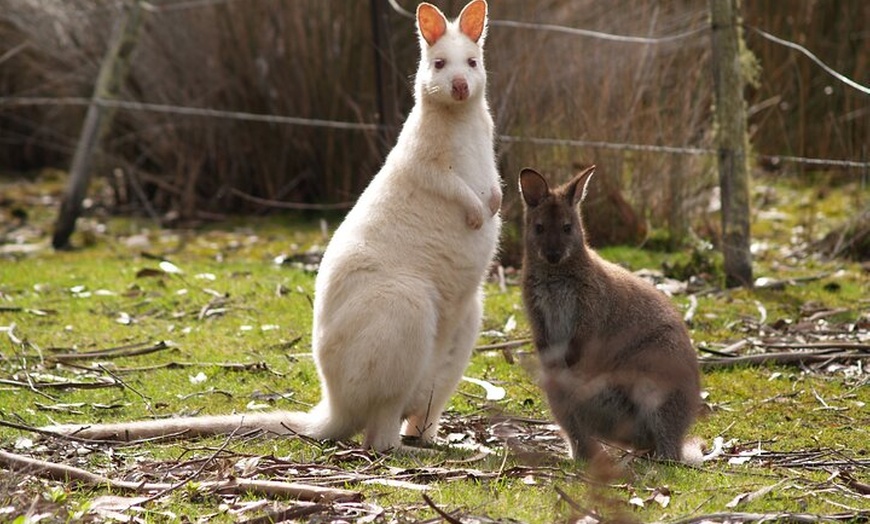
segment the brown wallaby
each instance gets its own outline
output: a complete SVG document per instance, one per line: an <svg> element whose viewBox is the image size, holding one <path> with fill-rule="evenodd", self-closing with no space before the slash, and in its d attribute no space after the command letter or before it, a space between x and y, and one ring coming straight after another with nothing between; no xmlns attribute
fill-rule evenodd
<svg viewBox="0 0 870 524"><path fill-rule="evenodd" d="M646 281L605 260L587 245L578 209L595 166L584 170L570 181L552 191L542 174L527 168L520 173L520 189L525 205L524 253L522 287L524 303L542 368L542 384L554 417L564 432L574 459L590 459L601 450L599 440L627 445L637 450L648 450L661 459L695 461L701 449L684 448L683 441L700 405L700 375L695 351L684 323L668 298Z"/></svg>

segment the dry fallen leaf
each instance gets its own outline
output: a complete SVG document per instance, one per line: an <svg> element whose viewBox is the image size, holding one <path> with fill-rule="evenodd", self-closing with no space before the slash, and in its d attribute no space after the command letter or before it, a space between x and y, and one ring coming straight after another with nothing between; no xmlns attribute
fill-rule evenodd
<svg viewBox="0 0 870 524"><path fill-rule="evenodd" d="M183 274L182 270L172 263L167 261L162 261L158 263L158 267L166 273L171 274Z"/></svg>
<svg viewBox="0 0 870 524"><path fill-rule="evenodd" d="M506 395L506 391L502 387L496 386L489 382L484 380L463 376L462 379L468 382L478 385L485 389L486 393L486 400L498 401L504 399Z"/></svg>

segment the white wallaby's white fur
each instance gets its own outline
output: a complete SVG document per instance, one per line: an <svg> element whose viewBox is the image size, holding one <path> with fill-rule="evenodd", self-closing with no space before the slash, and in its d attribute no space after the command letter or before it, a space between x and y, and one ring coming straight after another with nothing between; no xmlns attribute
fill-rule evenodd
<svg viewBox="0 0 870 524"><path fill-rule="evenodd" d="M483 0L473 0L452 23L435 6L421 3L416 14L422 55L415 83L415 105L384 165L335 232L325 252L316 281L312 343L322 387L322 400L312 411L199 417L89 426L73 425L45 428L90 438L129 440L178 433L198 435L261 429L278 433L300 433L314 438L344 439L364 430L366 446L382 451L399 446L401 434L431 439L437 431L439 419L467 364L480 327L482 311L482 282L496 249L500 228L499 208L502 194L494 157L493 123L485 97L486 80L483 57L487 6Z"/></svg>

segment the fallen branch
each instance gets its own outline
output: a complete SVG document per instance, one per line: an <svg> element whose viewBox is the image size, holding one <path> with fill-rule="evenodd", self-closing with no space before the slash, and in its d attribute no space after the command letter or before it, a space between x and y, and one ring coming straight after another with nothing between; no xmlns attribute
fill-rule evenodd
<svg viewBox="0 0 870 524"><path fill-rule="evenodd" d="M796 342L788 343L784 342L770 343L758 343L757 346L773 349L850 349L860 351L870 351L870 344L846 341L840 341L830 340L832 341L814 342ZM869 354L865 356L870 356Z"/></svg>
<svg viewBox="0 0 870 524"><path fill-rule="evenodd" d="M829 352L825 351L807 352L777 352L727 357L707 357L699 359L700 367L707 369L718 369L743 365L762 365L766 364L789 365L823 362L834 360L858 360L870 358L870 354L859 352Z"/></svg>
<svg viewBox="0 0 870 524"><path fill-rule="evenodd" d="M161 341L152 344L146 343L140 343L99 350L88 352L62 353L45 356L45 360L60 362L95 359L105 359L126 357L144 355L167 349L173 348L173 345L165 341Z"/></svg>
<svg viewBox="0 0 870 524"><path fill-rule="evenodd" d="M524 346L532 343L532 339L518 339L520 340L515 340L492 344L476 346L475 349L477 351L484 351L502 349L507 349Z"/></svg>
<svg viewBox="0 0 870 524"><path fill-rule="evenodd" d="M123 387L121 383L113 380L107 380L91 382L81 382L69 381L65 382L55 381L49 382L45 381L31 382L24 382L8 379L0 379L0 384L18 387L33 390L33 388L42 389L97 389L111 387Z"/></svg>
<svg viewBox="0 0 870 524"><path fill-rule="evenodd" d="M865 483L857 481L849 472L843 472L839 475L844 479L846 485L854 490L858 493L862 495L866 496L870 495L870 484Z"/></svg>
<svg viewBox="0 0 870 524"><path fill-rule="evenodd" d="M830 276L831 272L826 272L815 275L783 279L780 280L768 278L759 278L756 282L754 286L755 289L766 289L779 290L783 289L788 285L793 285L821 280Z"/></svg>
<svg viewBox="0 0 870 524"><path fill-rule="evenodd" d="M844 513L829 515L821 515L790 513L783 512L779 513L761 513L725 512L694 516L670 522L670 524L692 524L706 522L785 522L797 524L837 521L858 521L870 517L870 512L862 512Z"/></svg>
<svg viewBox="0 0 870 524"><path fill-rule="evenodd" d="M196 482L199 487L225 494L237 494L252 493L258 496L285 497L318 502L360 502L363 497L360 492L289 482L234 478L229 480ZM174 489L178 486L167 483L147 483L116 480L75 467L38 460L0 450L0 465L8 469L60 481L76 480L89 485L139 493L156 492L160 493Z"/></svg>

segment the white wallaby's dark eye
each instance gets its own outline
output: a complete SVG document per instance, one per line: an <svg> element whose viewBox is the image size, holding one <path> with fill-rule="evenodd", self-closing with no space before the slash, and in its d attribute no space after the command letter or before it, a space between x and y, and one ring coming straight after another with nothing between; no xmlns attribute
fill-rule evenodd
<svg viewBox="0 0 870 524"><path fill-rule="evenodd" d="M477 65L477 60L474 58L469 58L468 60L468 64L471 68L475 68Z"/></svg>
<svg viewBox="0 0 870 524"><path fill-rule="evenodd" d="M534 230L536 234L543 234L544 230L544 228L543 224L538 223L534 225Z"/></svg>
<svg viewBox="0 0 870 524"><path fill-rule="evenodd" d="M567 234L571 233L572 227L572 226L569 222L568 224L564 224L562 228L563 232L563 233Z"/></svg>
<svg viewBox="0 0 870 524"><path fill-rule="evenodd" d="M434 60L433 64L435 68L435 69L439 70L444 68L446 64L446 60L439 58Z"/></svg>

